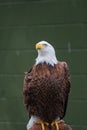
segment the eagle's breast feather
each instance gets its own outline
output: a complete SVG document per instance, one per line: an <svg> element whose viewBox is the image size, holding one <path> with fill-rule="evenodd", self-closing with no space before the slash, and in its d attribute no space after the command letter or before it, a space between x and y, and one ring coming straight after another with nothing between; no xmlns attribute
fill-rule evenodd
<svg viewBox="0 0 87 130"><path fill-rule="evenodd" d="M59 62L53 66L50 65L45 63L41 63L37 65L34 65L30 71L25 75L24 82L24 87L23 91L24 97L24 103L25 103L29 113L29 115L35 115L41 118L42 120L50 122L52 121L58 116L62 119L64 116L65 115L68 98L68 96L70 89L70 79L68 67L66 62Z"/></svg>

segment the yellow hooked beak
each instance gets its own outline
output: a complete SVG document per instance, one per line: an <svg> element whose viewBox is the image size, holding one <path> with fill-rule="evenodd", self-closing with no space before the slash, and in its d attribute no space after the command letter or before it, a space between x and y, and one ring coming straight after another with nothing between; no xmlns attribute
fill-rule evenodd
<svg viewBox="0 0 87 130"><path fill-rule="evenodd" d="M43 45L39 43L36 44L36 49L42 49L43 47Z"/></svg>

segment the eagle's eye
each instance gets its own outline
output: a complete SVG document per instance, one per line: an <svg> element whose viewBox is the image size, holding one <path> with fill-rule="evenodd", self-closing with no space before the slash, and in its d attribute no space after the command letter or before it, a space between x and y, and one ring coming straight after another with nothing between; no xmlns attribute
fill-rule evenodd
<svg viewBox="0 0 87 130"><path fill-rule="evenodd" d="M47 44L44 44L44 47L47 47Z"/></svg>

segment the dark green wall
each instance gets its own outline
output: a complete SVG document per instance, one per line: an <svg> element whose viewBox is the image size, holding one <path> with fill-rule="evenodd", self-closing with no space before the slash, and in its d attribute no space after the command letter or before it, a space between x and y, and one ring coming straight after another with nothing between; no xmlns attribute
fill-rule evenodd
<svg viewBox="0 0 87 130"><path fill-rule="evenodd" d="M71 75L71 81L72 87L66 116L65 121L70 124L73 128L73 130L87 130L87 0L0 0L0 130L25 130L28 119L27 113L25 108L23 104L23 98L22 93L24 72L28 70L34 63L37 54L35 48L35 43L42 40L46 40L51 43L55 48L58 60L63 60L67 62L69 66Z"/></svg>

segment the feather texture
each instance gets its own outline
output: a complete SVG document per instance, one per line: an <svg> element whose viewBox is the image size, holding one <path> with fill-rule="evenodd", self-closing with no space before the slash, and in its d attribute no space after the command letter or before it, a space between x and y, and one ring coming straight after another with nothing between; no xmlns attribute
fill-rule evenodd
<svg viewBox="0 0 87 130"><path fill-rule="evenodd" d="M24 102L28 111L29 115L34 115L38 117L42 120L47 122L51 122L57 118L59 116L61 120L65 116L68 99L68 97L70 90L70 81L69 70L66 62L59 62L53 66L52 66L45 63L41 63L37 65L33 66L33 67L30 71L25 74L24 83L23 93L24 97Z"/></svg>

